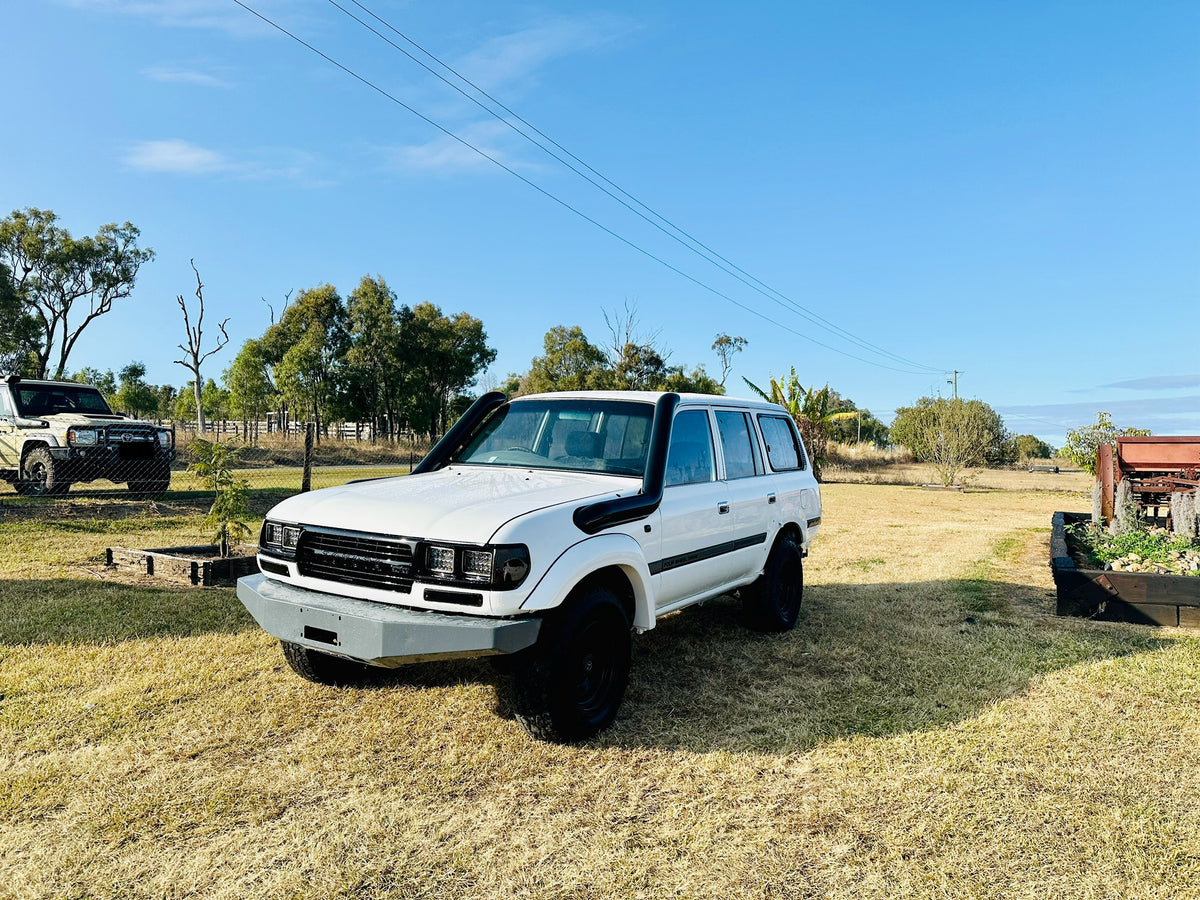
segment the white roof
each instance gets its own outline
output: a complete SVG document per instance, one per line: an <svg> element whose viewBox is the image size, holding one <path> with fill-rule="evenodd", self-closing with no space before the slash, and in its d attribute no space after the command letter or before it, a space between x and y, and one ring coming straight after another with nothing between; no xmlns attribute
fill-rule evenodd
<svg viewBox="0 0 1200 900"><path fill-rule="evenodd" d="M543 393L526 395L513 398L514 402L535 399L561 400L574 399L603 400L618 400L653 403L668 392L652 391L581 390ZM758 399L732 397L723 395L692 393L679 393L680 405L692 405L750 407L775 410L782 410L781 406Z"/></svg>

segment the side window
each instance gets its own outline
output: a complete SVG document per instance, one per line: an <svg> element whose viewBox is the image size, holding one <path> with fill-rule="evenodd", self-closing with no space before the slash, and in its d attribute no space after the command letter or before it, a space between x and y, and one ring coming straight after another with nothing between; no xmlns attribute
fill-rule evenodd
<svg viewBox="0 0 1200 900"><path fill-rule="evenodd" d="M768 459L773 470L778 471L802 469L806 467L806 461L791 419L781 415L759 414L758 419L767 448Z"/></svg>
<svg viewBox="0 0 1200 900"><path fill-rule="evenodd" d="M706 410L692 410L681 411L674 420L668 454L665 486L713 481L714 477L714 457L711 430Z"/></svg>
<svg viewBox="0 0 1200 900"><path fill-rule="evenodd" d="M725 461L726 478L731 480L755 475L761 471L754 448L749 423L744 413L729 411L718 411L716 415L719 435Z"/></svg>
<svg viewBox="0 0 1200 900"><path fill-rule="evenodd" d="M8 387L0 388L0 418L12 418L14 414L9 397Z"/></svg>

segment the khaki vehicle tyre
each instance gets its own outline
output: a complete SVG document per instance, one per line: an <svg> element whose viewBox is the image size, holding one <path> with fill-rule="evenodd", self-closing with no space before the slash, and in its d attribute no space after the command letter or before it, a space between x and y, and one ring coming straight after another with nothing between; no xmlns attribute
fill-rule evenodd
<svg viewBox="0 0 1200 900"><path fill-rule="evenodd" d="M148 468L145 479L132 480L127 483L129 492L138 497L151 497L163 494L169 489L171 474L169 464L156 464Z"/></svg>
<svg viewBox="0 0 1200 900"><path fill-rule="evenodd" d="M800 548L789 535L782 535L777 539L765 565L763 575L751 585L741 590L744 622L748 627L765 632L782 632L792 630L797 622L803 594L803 560Z"/></svg>
<svg viewBox="0 0 1200 900"><path fill-rule="evenodd" d="M45 447L36 447L28 452L22 464L21 478L16 482L15 487L19 493L28 496L48 496L65 494L72 483L59 476L57 463Z"/></svg>
<svg viewBox="0 0 1200 900"><path fill-rule="evenodd" d="M339 686L360 684L367 678L370 667L364 664L354 662L327 654L287 641L281 641L284 658L294 672L309 681L327 686Z"/></svg>
<svg viewBox="0 0 1200 900"><path fill-rule="evenodd" d="M602 586L588 586L577 592L552 616L545 618L537 644L515 660L512 699L517 719L532 737L562 743L573 743L590 738L608 726L615 717L627 685L631 654L631 622L616 595Z"/></svg>

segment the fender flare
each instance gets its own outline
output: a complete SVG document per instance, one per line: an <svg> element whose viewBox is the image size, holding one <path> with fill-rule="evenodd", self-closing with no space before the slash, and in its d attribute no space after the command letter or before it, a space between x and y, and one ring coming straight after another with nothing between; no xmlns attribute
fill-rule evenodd
<svg viewBox="0 0 1200 900"><path fill-rule="evenodd" d="M633 593L635 610L633 624L637 630L647 630L654 627L655 622L653 582L640 545L632 536L620 533L608 533L585 539L571 546L558 557L532 589L521 607L522 611L543 611L559 607L575 587L597 571L609 568L619 568L630 584Z"/></svg>

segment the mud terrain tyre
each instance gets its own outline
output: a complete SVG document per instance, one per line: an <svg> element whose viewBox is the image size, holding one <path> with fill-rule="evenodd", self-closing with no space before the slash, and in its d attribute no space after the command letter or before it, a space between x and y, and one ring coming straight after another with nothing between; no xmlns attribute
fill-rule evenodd
<svg viewBox="0 0 1200 900"><path fill-rule="evenodd" d="M28 496L52 496L66 493L72 482L63 478L58 463L45 447L36 447L27 453L22 464L21 477L15 484L18 493Z"/></svg>
<svg viewBox="0 0 1200 900"><path fill-rule="evenodd" d="M537 644L515 660L511 699L517 719L532 737L559 743L573 743L586 740L606 728L614 719L627 686L631 655L631 623L619 599L607 588L592 585L571 596L563 607L545 620Z"/></svg>
<svg viewBox="0 0 1200 900"><path fill-rule="evenodd" d="M328 686L349 686L363 683L369 676L371 667L327 654L287 641L281 641L284 658L294 672L309 681Z"/></svg>
<svg viewBox="0 0 1200 900"><path fill-rule="evenodd" d="M801 550L790 536L782 535L775 543L765 565L763 575L750 586L742 590L743 620L748 627L762 632L779 632L790 631L795 627L801 606L803 591L803 559Z"/></svg>

